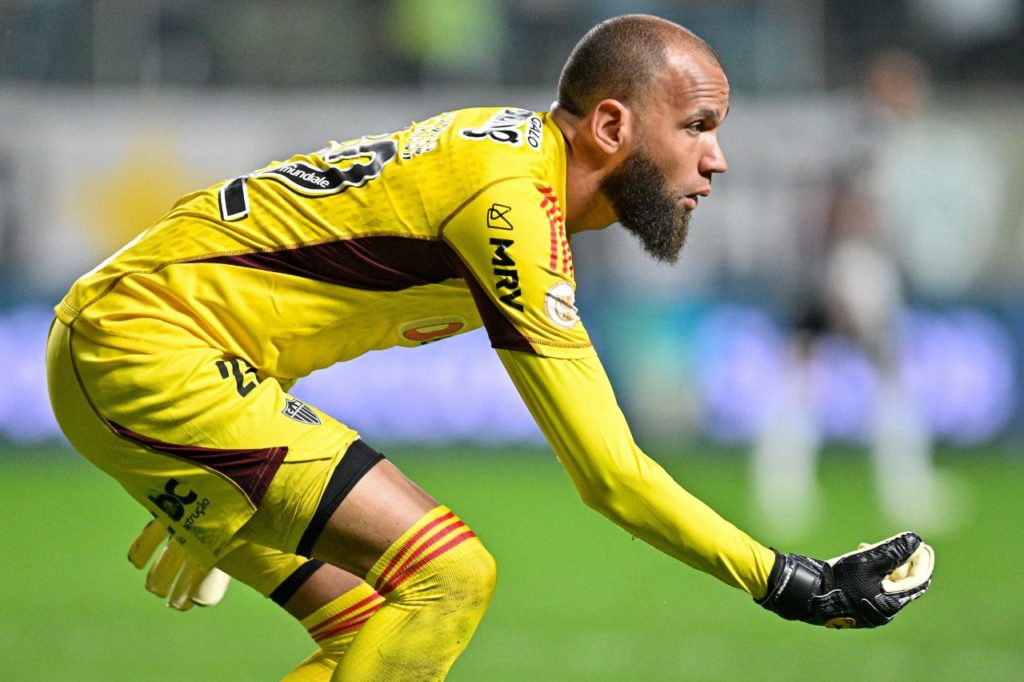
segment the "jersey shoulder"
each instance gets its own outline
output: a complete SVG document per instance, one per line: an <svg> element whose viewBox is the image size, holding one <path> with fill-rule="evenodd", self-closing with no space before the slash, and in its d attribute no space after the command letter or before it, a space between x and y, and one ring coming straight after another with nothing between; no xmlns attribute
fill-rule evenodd
<svg viewBox="0 0 1024 682"><path fill-rule="evenodd" d="M548 123L548 114L514 107L465 109L455 112L444 142L444 149L469 185L479 188L500 180L517 177L529 177L548 184L555 182L555 176L564 166L564 145L557 127Z"/></svg>

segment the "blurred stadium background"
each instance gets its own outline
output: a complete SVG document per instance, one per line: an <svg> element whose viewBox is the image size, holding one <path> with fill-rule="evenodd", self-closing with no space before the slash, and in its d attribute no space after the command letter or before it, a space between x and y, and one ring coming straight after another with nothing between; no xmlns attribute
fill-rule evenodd
<svg viewBox="0 0 1024 682"><path fill-rule="evenodd" d="M548 108L561 65L579 35L602 18L625 12L652 12L691 27L719 52L733 86L732 110L721 136L731 167L698 211L683 262L672 269L648 261L618 228L575 240L582 311L640 441L693 491L761 539L789 550L829 556L900 530L907 518L885 502L870 456L881 378L864 347L827 333L809 359L813 430L825 447L805 486L815 522L799 526L765 501L753 453L774 419L791 365L792 330L818 308L844 181L856 176L858 202L885 242L906 302L892 328L899 380L930 444L922 475L936 480L926 514L912 518L937 548L939 567L933 592L885 632L835 634L775 621L738 595L628 539L581 506L479 331L419 350L379 352L300 382L295 392L351 423L475 526L498 557L503 576L493 609L452 680L579 680L784 679L807 674L835 679L1021 679L1020 588L1024 409L1024 3L1019 0L341 0L280 3L269 0L0 0L0 503L4 532L0 678L22 680L169 679L275 680L310 650L301 628L237 585L218 609L181 615L159 607L121 556L145 517L123 493L71 453L55 428L44 389L43 348L52 306L72 282L162 214L180 194L336 139L392 130L439 111L480 104ZM926 494L909 479L904 492Z"/></svg>

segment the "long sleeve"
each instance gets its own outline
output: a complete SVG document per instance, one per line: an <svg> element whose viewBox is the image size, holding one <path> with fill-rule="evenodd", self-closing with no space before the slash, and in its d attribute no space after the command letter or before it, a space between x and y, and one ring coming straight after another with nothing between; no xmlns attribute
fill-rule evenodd
<svg viewBox="0 0 1024 682"><path fill-rule="evenodd" d="M663 469L636 446L598 357L571 359L548 358L518 351L498 350L499 356L524 400L575 485L584 502L638 538L693 567L706 572L758 598L763 597L769 573L775 560L773 552L749 537L679 485Z"/></svg>

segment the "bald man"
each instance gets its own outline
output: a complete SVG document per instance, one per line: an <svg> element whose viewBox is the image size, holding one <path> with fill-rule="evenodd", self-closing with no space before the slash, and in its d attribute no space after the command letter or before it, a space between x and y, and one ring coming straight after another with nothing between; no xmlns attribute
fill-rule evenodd
<svg viewBox="0 0 1024 682"><path fill-rule="evenodd" d="M441 680L474 634L495 588L495 562L471 528L407 478L344 423L287 393L297 379L373 349L420 345L483 326L509 375L586 504L636 537L746 593L786 618L841 627L881 625L927 588L931 568L919 537L910 532L830 563L770 550L727 522L681 487L636 446L577 311L571 241L575 234L620 222L656 260L676 261L683 247L691 214L727 165L717 134L729 110L729 83L715 53L691 31L653 16L631 15L605 21L584 36L565 64L552 112L499 108L448 111L398 132L343 141L260 168L182 198L160 222L77 282L60 304L47 351L54 412L69 439L82 454L120 482L170 533L189 575L176 603L187 602L196 577L215 567L266 594L301 621L321 648L288 679Z"/></svg>

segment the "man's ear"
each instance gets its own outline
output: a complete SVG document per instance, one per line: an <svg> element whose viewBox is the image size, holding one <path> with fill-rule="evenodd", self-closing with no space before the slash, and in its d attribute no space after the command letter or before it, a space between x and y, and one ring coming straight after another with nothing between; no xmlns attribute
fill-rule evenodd
<svg viewBox="0 0 1024 682"><path fill-rule="evenodd" d="M629 108L621 102L615 99L606 99L601 101L596 105L590 118L590 131L594 144L608 156L615 156L630 150L633 144L635 119Z"/></svg>

